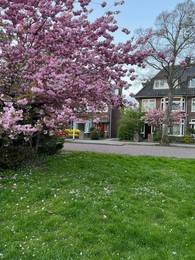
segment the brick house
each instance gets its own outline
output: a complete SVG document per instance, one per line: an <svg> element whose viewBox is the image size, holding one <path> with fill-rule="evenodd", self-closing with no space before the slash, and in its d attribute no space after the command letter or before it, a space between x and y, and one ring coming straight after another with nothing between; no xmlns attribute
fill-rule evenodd
<svg viewBox="0 0 195 260"><path fill-rule="evenodd" d="M195 64L193 64L184 71L182 75L181 79L183 83L176 81L178 85L175 90L175 93L172 110L180 109L184 113L183 118L181 122L173 126L170 130L170 135L179 136L183 136L187 130L187 129L191 128L195 129ZM135 95L136 100L138 101L144 111L148 111L150 109L155 108L165 110L168 102L168 86L164 71L162 70L151 80L143 84L143 88ZM153 133L154 129L149 125L145 124L142 132L143 138L147 138L149 134ZM181 67L177 66L178 72Z"/></svg>
<svg viewBox="0 0 195 260"><path fill-rule="evenodd" d="M91 119L80 121L75 121L73 127L82 131L83 133L84 131L84 138L88 138L90 135L90 129L95 126L96 127L98 128L102 136L102 137L109 138L115 138L117 137L118 123L121 117L120 106L113 108L106 106L104 111L103 111L98 114L97 112L97 116L100 120L100 122L99 123L94 125L93 120ZM115 93L115 95L122 95L122 91L116 90ZM91 116L92 111L89 109L88 108L87 113L89 114L89 118L91 117L92 119L92 114Z"/></svg>
<svg viewBox="0 0 195 260"><path fill-rule="evenodd" d="M110 109L112 108L106 108L104 112L102 112L97 116L100 118L100 122L95 126L98 127L101 133L101 135L107 138L116 138L117 136L118 120L119 122L120 116L120 109L118 108ZM94 125L93 120L91 119L87 120L74 121L74 128L77 129L82 130L80 131L84 132L84 138L85 138L89 137L90 131L90 130ZM89 114L92 112L88 111Z"/></svg>

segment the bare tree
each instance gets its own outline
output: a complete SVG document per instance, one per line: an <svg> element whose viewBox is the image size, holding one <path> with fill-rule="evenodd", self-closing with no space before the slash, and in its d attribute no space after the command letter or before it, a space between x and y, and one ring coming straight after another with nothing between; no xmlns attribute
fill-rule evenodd
<svg viewBox="0 0 195 260"><path fill-rule="evenodd" d="M151 56L147 60L147 64L153 68L159 70L163 72L162 76L167 79L168 87L168 106L166 112L164 116L163 124L162 143L168 143L168 128L170 116L172 108L173 100L175 93L175 89L180 87L188 79L184 77L186 69L190 66L195 65L195 4L193 0L187 0L182 3L178 4L172 12L163 11L156 19L155 25L153 29L147 29L145 30L141 29L137 30L137 34L142 35L150 34L150 38L146 43L145 47L151 49Z"/></svg>

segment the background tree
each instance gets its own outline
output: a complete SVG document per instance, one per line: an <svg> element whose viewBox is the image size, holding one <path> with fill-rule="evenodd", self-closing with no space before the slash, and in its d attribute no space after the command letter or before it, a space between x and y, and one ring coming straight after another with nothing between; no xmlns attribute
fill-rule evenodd
<svg viewBox="0 0 195 260"><path fill-rule="evenodd" d="M41 135L53 135L55 129L79 117L84 117L89 107L93 112L103 110L105 106L115 106L121 104L121 97L114 94L116 89L120 90L128 84L122 78L133 75L128 65L141 65L149 52L140 52L136 50L138 45L133 43L132 37L125 43L114 44L114 38L113 34L118 28L115 18L116 12L107 11L104 15L91 22L87 19L92 10L88 9L91 0L0 0L0 34L2 35L0 43L0 146L5 147L17 142L18 138L38 148ZM128 29L121 29L124 33L129 34ZM116 7L124 1L114 3ZM106 6L106 2L102 2L102 8Z"/></svg>
<svg viewBox="0 0 195 260"><path fill-rule="evenodd" d="M157 70L163 70L164 76L167 80L168 86L168 106L166 111L164 115L163 122L162 143L168 143L168 130L169 120L171 113L174 95L175 95L175 89L180 87L187 80L184 76L185 70L194 63L195 51L195 2L191 0L187 0L182 3L178 4L172 12L162 12L156 19L154 29L150 29L144 30L141 29L137 31L139 36L143 36L149 33L151 35L150 39L146 42L145 47L152 50L153 54L147 59L147 63L153 68ZM186 60L185 57L189 57Z"/></svg>

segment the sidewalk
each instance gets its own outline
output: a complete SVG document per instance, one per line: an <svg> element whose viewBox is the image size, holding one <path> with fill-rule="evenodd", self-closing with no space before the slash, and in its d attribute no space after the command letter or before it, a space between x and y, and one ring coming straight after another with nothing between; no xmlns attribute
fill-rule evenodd
<svg viewBox="0 0 195 260"><path fill-rule="evenodd" d="M89 144L107 145L119 146L130 145L150 146L160 146L160 144L156 142L142 142L124 141L120 141L116 138L112 138L112 139L107 138L107 139L96 140L86 139L80 140L82 139L66 139L65 142L68 143L72 143ZM195 148L195 144L187 144L175 143L171 143L170 146L173 147L178 147L191 148Z"/></svg>

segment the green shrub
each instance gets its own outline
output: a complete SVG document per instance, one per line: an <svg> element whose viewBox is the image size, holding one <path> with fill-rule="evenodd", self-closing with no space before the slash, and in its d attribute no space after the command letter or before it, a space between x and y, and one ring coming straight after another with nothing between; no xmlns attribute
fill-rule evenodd
<svg viewBox="0 0 195 260"><path fill-rule="evenodd" d="M160 141L162 137L162 135L158 134L154 134L153 137L153 141L156 142L160 142Z"/></svg>
<svg viewBox="0 0 195 260"><path fill-rule="evenodd" d="M169 139L170 143L195 143L195 141L191 136L187 135L183 136L182 137L180 136L169 136Z"/></svg>
<svg viewBox="0 0 195 260"><path fill-rule="evenodd" d="M119 123L118 132L118 136L119 140L133 140L135 132L136 133L140 133L141 129L141 127L143 124L143 120L141 120L141 118L145 113L138 110L139 111L136 111L132 109L128 110L123 110L121 119Z"/></svg>
<svg viewBox="0 0 195 260"><path fill-rule="evenodd" d="M41 134L43 135L37 135L32 138L29 142L24 142L20 137L18 140L14 140L11 142L7 144L7 146L3 145L2 140L0 140L0 168L4 169L9 168L15 168L19 166L26 161L30 159L35 158L37 154L53 155L63 148L64 139L65 138L54 135L54 136L45 135Z"/></svg>
<svg viewBox="0 0 195 260"><path fill-rule="evenodd" d="M154 130L153 141L156 142L160 142L162 138L162 130L158 128L156 128L155 132Z"/></svg>
<svg viewBox="0 0 195 260"><path fill-rule="evenodd" d="M183 143L194 143L194 139L190 136L188 135L186 135L182 137L181 140Z"/></svg>
<svg viewBox="0 0 195 260"><path fill-rule="evenodd" d="M97 129L93 129L90 134L91 141L92 140L99 140L100 138L100 134L98 130Z"/></svg>
<svg viewBox="0 0 195 260"><path fill-rule="evenodd" d="M133 140L134 135L137 131L137 128L135 131L135 124L134 120L131 120L128 122L120 124L118 130L118 134L119 140Z"/></svg>
<svg viewBox="0 0 195 260"><path fill-rule="evenodd" d="M63 147L64 139L56 136L42 135L40 139L38 149L38 153L41 154L52 155L58 152L58 150L62 149Z"/></svg>
<svg viewBox="0 0 195 260"><path fill-rule="evenodd" d="M195 134L195 129L191 128L190 127L187 131L187 133L191 134Z"/></svg>

